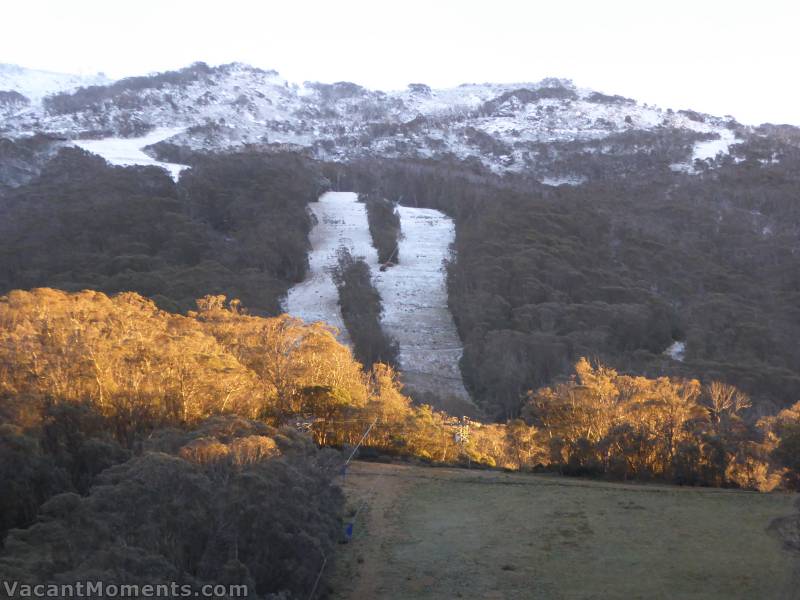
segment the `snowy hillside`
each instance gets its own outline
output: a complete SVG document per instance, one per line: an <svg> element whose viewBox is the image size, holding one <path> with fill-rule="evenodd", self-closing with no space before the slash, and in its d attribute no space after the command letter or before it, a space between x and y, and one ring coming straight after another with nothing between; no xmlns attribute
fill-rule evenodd
<svg viewBox="0 0 800 600"><path fill-rule="evenodd" d="M398 341L400 349L399 363L403 371L405 384L417 390L469 399L461 377L459 361L463 353L463 348L448 307L445 265L455 233L454 224L450 218L436 210L399 206L398 210L403 234L399 244L399 264L375 275L375 284L384 301L383 327L388 334Z"/></svg>
<svg viewBox="0 0 800 600"><path fill-rule="evenodd" d="M345 82L292 84L275 73L236 63L212 68L200 62L183 70L121 80L110 85L47 98L42 105L33 104L0 121L0 129L13 137L43 131L66 137L140 136L154 128L180 128L186 131L172 141L193 149L216 150L248 144L303 148L322 159L339 160L360 156L416 158L454 158L477 161L495 172L527 172L541 179L580 181L580 177L548 171L543 165L554 158L542 150L542 144L584 141L588 143L629 132L684 132L693 139L687 140L682 161L691 161L691 142L724 138L744 128L731 119L641 105L632 100L576 87L569 80L547 79L534 83L492 84L470 84L439 90L413 83L405 90L384 93ZM70 79L44 80L37 87L37 98L58 84L65 87L78 83ZM29 71L26 86L15 84L20 90L30 91L36 78Z"/></svg>
<svg viewBox="0 0 800 600"><path fill-rule="evenodd" d="M69 91L82 87L96 85L107 85L112 81L100 74L90 76L60 73L30 69L10 64L0 63L0 91L14 91L24 96L33 104L38 104L45 96L59 92Z"/></svg>
<svg viewBox="0 0 800 600"><path fill-rule="evenodd" d="M313 162L320 176L352 173L354 186L387 190L392 199L413 197L419 173L458 171L460 181L451 183L442 175L444 189L430 192L434 201L460 195L462 187L500 180L491 174L506 175L509 189L532 190L537 200L571 206L588 198L608 201L631 184L652 186L626 204L626 211L642 199L656 205L673 203L659 196L669 179L669 193L685 184L703 188L740 161L753 168L778 166L800 144L797 129L784 126L747 127L728 117L661 108L576 86L567 78L517 83L470 83L443 90L412 82L406 89L384 92L349 83L288 82L276 72L235 63L213 67L198 62L184 69L116 81L40 72L0 64L0 140L5 156L0 168L0 191L22 185L43 172L47 162L65 146L78 146L116 165L152 165L166 169L175 179L186 166L169 161L203 164L192 151L215 153L247 150L247 156L294 150L321 161L352 161L347 169ZM342 341L348 341L330 271L342 246L366 261L383 302L382 328L399 343L399 363L405 380L413 389L466 398L458 362L469 377L487 361L480 337L472 336L461 314L457 320L467 348L466 358L449 309L443 264L454 236L453 223L440 212L399 206L401 227L400 264L380 272L363 205L354 194L327 193L308 206L317 220L310 234L309 269L306 280L290 289L283 308L306 321L324 321L339 329ZM669 226L669 211L652 218L605 227L606 213L599 211L598 236L609 235L608 248L620 265L629 265L615 254L619 245L632 244L631 256L642 256L636 237L659 235ZM747 197L745 223L735 223L735 231L755 230L760 242L773 243L779 228L770 208L755 211ZM572 297L549 280L538 286L518 285L530 304ZM672 343L665 355L677 362L696 352L697 342L689 338ZM517 223L501 229L503 210L496 221L488 218L471 234L479 242L495 224L500 241ZM571 222L557 228L572 246ZM477 399L494 403L493 392L474 391ZM541 374L531 368L526 381L538 384ZM730 212L726 205L719 210L718 222L722 224ZM467 244L459 246L461 260L469 263ZM506 270L506 265L484 248L485 255ZM516 241L521 248L534 247L537 241ZM675 194L675 202L686 202L685 195ZM590 281L595 272L573 281ZM510 190L505 203L517 202ZM487 199L499 197L483 190Z"/></svg>
<svg viewBox="0 0 800 600"><path fill-rule="evenodd" d="M726 156L730 151L730 147L735 144L741 142L732 131L724 131L720 133L719 138L695 143L693 149L691 160L685 163L674 164L670 167L676 171L681 171L689 173L694 173L694 161L698 160L703 161L714 158L721 154Z"/></svg>

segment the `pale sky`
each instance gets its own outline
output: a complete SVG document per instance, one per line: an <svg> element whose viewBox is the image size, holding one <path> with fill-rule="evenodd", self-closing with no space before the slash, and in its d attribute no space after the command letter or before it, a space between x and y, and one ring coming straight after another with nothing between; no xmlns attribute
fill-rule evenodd
<svg viewBox="0 0 800 600"><path fill-rule="evenodd" d="M550 76L570 78L578 85L627 96L666 108L690 108L719 115L732 114L743 123L780 122L800 125L800 35L800 2L781 0L664 0L582 0L391 0L284 0L280 1L206 0L0 0L0 61L54 71L90 73L100 71L118 77L178 68L199 60L214 64L237 61L277 70L290 81L352 81L373 89L399 89L414 81L441 88L467 82L525 82Z"/></svg>

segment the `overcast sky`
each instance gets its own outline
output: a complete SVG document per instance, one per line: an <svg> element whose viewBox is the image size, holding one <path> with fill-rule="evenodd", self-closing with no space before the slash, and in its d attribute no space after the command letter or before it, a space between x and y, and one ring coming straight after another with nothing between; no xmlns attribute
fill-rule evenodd
<svg viewBox="0 0 800 600"><path fill-rule="evenodd" d="M181 67L200 59L211 64L239 61L277 70L291 81L352 81L371 88L396 89L416 81L439 87L469 82L523 82L550 76L572 78L578 85L624 95L667 108L691 108L720 115L731 114L744 123L785 122L800 125L800 44L798 40L800 2L779 0L611 1L545 0L394 0L262 1L142 0L32 0L0 4L0 61L36 68L70 72L104 72L114 78Z"/></svg>

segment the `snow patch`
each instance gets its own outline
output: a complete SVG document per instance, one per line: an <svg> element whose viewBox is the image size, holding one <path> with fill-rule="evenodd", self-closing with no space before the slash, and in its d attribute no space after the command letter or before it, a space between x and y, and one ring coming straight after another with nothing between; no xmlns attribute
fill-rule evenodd
<svg viewBox="0 0 800 600"><path fill-rule="evenodd" d="M664 352L664 354L677 361L682 362L684 361L685 353L685 342L679 341L674 341Z"/></svg>
<svg viewBox="0 0 800 600"><path fill-rule="evenodd" d="M540 182L545 185L552 186L568 185L573 186L581 185L586 182L586 178L581 176L563 176L559 177L543 177Z"/></svg>
<svg viewBox="0 0 800 600"><path fill-rule="evenodd" d="M106 138L98 140L74 140L75 145L89 152L99 155L112 165L123 166L139 165L146 166L156 166L167 170L176 182L182 170L190 168L186 165L158 161L146 154L141 150L148 146L170 138L182 132L183 128L160 128L154 130L145 136L136 138Z"/></svg>
<svg viewBox="0 0 800 600"><path fill-rule="evenodd" d="M731 146L742 142L736 136L734 132L727 129L721 129L716 132L719 134L719 139L701 141L694 144L692 157L690 163L677 163L670 166L673 171L680 171L688 173L695 173L694 162L697 159L702 161L715 158L721 154L725 155L729 154Z"/></svg>
<svg viewBox="0 0 800 600"><path fill-rule="evenodd" d="M694 146L692 160L703 160L715 158L720 153L724 155L728 154L731 146L739 142L733 132L729 130L721 130L719 133L720 139L697 142Z"/></svg>

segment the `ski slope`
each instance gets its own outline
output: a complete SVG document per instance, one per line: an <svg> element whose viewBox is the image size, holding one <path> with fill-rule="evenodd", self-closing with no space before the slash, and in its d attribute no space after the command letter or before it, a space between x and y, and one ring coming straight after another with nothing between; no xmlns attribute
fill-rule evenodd
<svg viewBox="0 0 800 600"><path fill-rule="evenodd" d="M311 250L309 256L309 269L304 281L290 289L284 307L287 313L309 322L322 321L338 329L340 342L349 343L349 337L343 322L338 302L338 291L330 275L337 264L337 250L345 246L355 258L364 258L374 274L378 263L377 253L372 243L364 204L358 202L357 194L348 192L327 192L321 196L318 202L310 203L309 207L317 221L309 235Z"/></svg>
<svg viewBox="0 0 800 600"><path fill-rule="evenodd" d="M158 128L144 136L136 138L106 138L98 140L75 140L75 145L89 152L99 155L112 165L123 166L139 165L146 166L155 166L167 170L172 178L177 181L181 171L189 167L185 165L158 161L143 152L143 148L167 139L182 132L184 128Z"/></svg>
<svg viewBox="0 0 800 600"><path fill-rule="evenodd" d="M455 233L453 221L438 210L398 206L403 236L399 244L399 264L375 275L375 284L383 300L383 327L400 345L399 361L405 383L416 390L456 396L462 399L469 398L462 381L459 364L463 348L447 304L446 274L444 262L448 257Z"/></svg>
<svg viewBox="0 0 800 600"><path fill-rule="evenodd" d="M348 192L327 192L309 206L317 222L310 233L309 271L304 281L290 289L284 304L285 312L309 322L322 321L338 329L340 342L350 343L338 303L338 291L330 275L337 263L337 250L345 246L353 256L363 258L371 269L374 285L381 295L383 304L382 324L386 332L399 342L399 365L405 383L414 389L469 400L463 385L458 363L462 353L462 346L448 308L443 261L448 255L454 232L452 221L437 210L398 207L404 236L399 247L400 264L383 272L379 270L378 259L369 231L365 205L359 202L357 194Z"/></svg>

